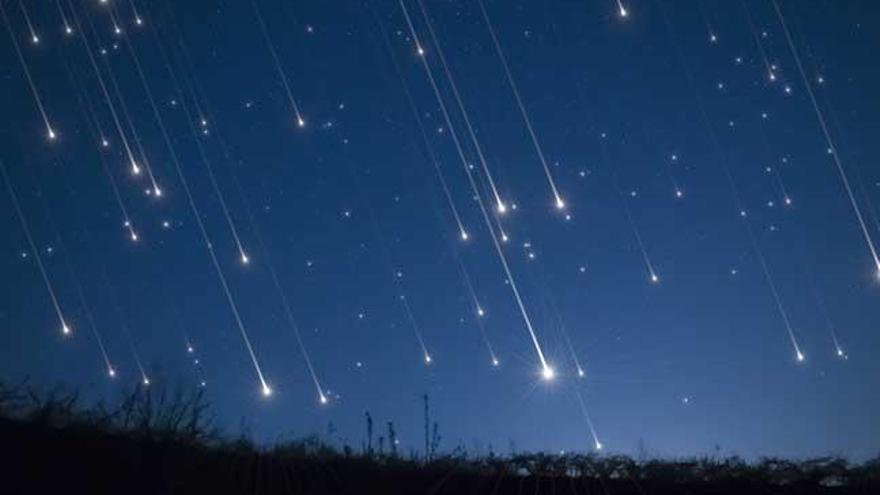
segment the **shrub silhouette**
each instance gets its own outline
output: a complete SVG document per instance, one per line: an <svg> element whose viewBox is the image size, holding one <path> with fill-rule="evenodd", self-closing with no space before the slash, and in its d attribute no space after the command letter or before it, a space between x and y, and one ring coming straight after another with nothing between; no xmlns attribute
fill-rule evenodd
<svg viewBox="0 0 880 495"><path fill-rule="evenodd" d="M842 458L824 457L796 462L770 457L751 464L740 458L643 459L638 461L622 455L519 453L504 457L493 452L485 457L472 457L461 447L448 454L437 451L437 424L425 414L426 452L401 456L396 447L396 432L392 422L387 422L388 453L372 449L372 417L366 412L367 435L360 453L349 446L333 447L317 436L279 442L267 447L257 446L245 436L227 438L213 425L210 407L200 390L189 392L136 387L116 405L83 406L77 394L59 388L37 393L25 383L10 386L0 383L0 444L2 459L0 493L122 493L131 494L200 493L283 494L384 493L452 494L589 493L636 495L673 493L696 494L880 494L880 457L855 465Z"/></svg>

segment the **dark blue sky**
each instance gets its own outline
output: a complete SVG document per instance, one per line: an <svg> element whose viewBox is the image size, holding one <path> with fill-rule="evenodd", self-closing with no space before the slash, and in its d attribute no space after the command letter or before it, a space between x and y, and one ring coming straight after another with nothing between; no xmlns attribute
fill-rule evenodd
<svg viewBox="0 0 880 495"><path fill-rule="evenodd" d="M511 211L495 219L492 194L417 1L405 3L499 240L498 221L511 240L501 247L554 380L541 380L541 364L397 1L287 2L256 0L281 68L307 125L300 128L250 2L79 1L50 2L1 2L8 19L0 43L0 156L71 334L65 337L38 265L5 186L0 201L0 378L77 388L89 399L112 400L144 378L161 387L204 385L220 424L234 431L243 423L259 440L312 433L360 446L365 410L380 424L393 420L405 452L422 445L421 395L428 392L446 449L592 450L595 442L578 400L579 394L606 451L674 455L709 453L800 456L836 453L859 458L876 453L880 440L878 284L873 260L772 1L628 1L621 19L616 1L485 2L489 15L566 209L559 211L476 0L424 2L495 184ZM873 2L777 0L870 237L878 243L878 114L880 11ZM266 398L174 164L179 164L272 396ZM148 173L134 176L101 84L103 80L135 160L149 166L164 194L148 196ZM272 269L288 301L327 404L322 403L274 282ZM9 32L19 46L56 138L50 141ZM428 153L434 153L469 239L464 243ZM132 243L105 165L139 240ZM486 316L479 318L461 268L465 269ZM100 335L116 376L110 378L95 335ZM84 33L100 73L98 80L80 35ZM244 266L230 224L251 261ZM480 324L501 365L493 366ZM433 360L426 367L416 330ZM150 89L147 95L129 44ZM792 337L806 358L798 363Z"/></svg>

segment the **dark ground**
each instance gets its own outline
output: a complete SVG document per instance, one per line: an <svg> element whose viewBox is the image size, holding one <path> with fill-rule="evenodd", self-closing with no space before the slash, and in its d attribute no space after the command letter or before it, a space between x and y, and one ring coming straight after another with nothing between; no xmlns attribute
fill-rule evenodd
<svg viewBox="0 0 880 495"><path fill-rule="evenodd" d="M329 447L314 438L259 449L247 440L225 440L209 426L201 396L158 397L137 391L111 410L99 406L85 410L77 408L74 395L42 397L32 393L0 386L0 492L14 494L50 493L69 494L198 494L209 493L264 494L298 493L313 494L555 494L645 495L664 494L867 494L880 495L880 458L856 466L836 457L794 462L771 458L748 464L738 458L636 461L622 456L568 455L563 457L532 454L498 457L437 456L429 462L419 459Z"/></svg>

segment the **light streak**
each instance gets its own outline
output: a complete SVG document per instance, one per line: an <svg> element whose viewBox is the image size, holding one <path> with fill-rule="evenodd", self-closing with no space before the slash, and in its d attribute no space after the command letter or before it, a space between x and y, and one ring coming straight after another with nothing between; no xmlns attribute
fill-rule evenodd
<svg viewBox="0 0 880 495"><path fill-rule="evenodd" d="M29 226L21 208L16 194L13 187L5 165L1 160L0 162L0 170L20 224L24 232L30 248L36 261L37 265L50 297L54 309L59 322L62 335L70 335L72 331L64 316L54 289L33 238Z"/></svg>
<svg viewBox="0 0 880 495"><path fill-rule="evenodd" d="M141 377L141 383L145 385L149 385L149 379L141 359L140 353L134 339L121 305L117 296L116 290L110 281L106 266L101 266L103 281L109 297L110 304L114 311L121 329L125 337L134 360Z"/></svg>
<svg viewBox="0 0 880 495"><path fill-rule="evenodd" d="M685 74L688 85L695 97L702 121L711 141L720 168L729 185L736 209L749 238L753 250L760 263L764 276L772 295L778 313L783 323L796 357L797 362L804 362L805 356L801 350L781 300L781 298L763 253L753 231L734 179L727 161L727 156L710 119L701 95L694 81L680 45L676 42L671 22L665 10L661 8L669 37L677 50L677 54Z"/></svg>
<svg viewBox="0 0 880 495"><path fill-rule="evenodd" d="M19 0L20 11L21 10L30 34L32 44L40 44L40 39L32 22L28 11L25 5L23 0Z"/></svg>
<svg viewBox="0 0 880 495"><path fill-rule="evenodd" d="M627 197L624 195L619 184L616 170L612 164L606 144L607 134L603 132L600 136L600 146L604 160L609 165L613 183L618 196L620 199L627 219L634 237L636 240L644 262L647 269L650 282L654 284L659 283L660 279L650 258L639 228L632 215Z"/></svg>
<svg viewBox="0 0 880 495"><path fill-rule="evenodd" d="M63 23L64 30L65 34L69 36L73 34L73 29L67 18L67 17L63 9L61 4L61 0L56 0L56 5Z"/></svg>
<svg viewBox="0 0 880 495"><path fill-rule="evenodd" d="M435 80L432 72L424 57L420 57L421 61L439 106L447 127L453 140L455 147L467 176L475 198L479 206L484 220L493 242L495 249L508 280L516 302L543 370L552 372L543 352L532 324L504 255L488 214L480 196L478 189L472 175L459 138ZM403 0L397 0L406 18L414 40L418 40L407 10ZM507 237L504 233L502 238L506 243Z"/></svg>
<svg viewBox="0 0 880 495"><path fill-rule="evenodd" d="M81 24L79 20L77 12L72 3L70 3L73 19L98 82L105 100L110 111L114 124L122 142L131 168L131 172L135 175L139 175L141 171L139 165L135 159L127 138L122 126L111 97L107 88Z"/></svg>
<svg viewBox="0 0 880 495"><path fill-rule="evenodd" d="M780 23L811 103L827 145L847 194L849 200L861 229L866 243L875 264L876 276L880 279L880 256L879 256L851 187L846 173L817 100L811 84L806 74L801 59L781 10L776 0L771 0Z"/></svg>
<svg viewBox="0 0 880 495"><path fill-rule="evenodd" d="M51 141L56 139L57 136L50 122L39 94L28 67L22 53L17 39L11 25L2 2L0 2L0 11L7 29L9 33L18 59L22 68L38 109L45 125L47 138ZM39 41L34 34L35 43Z"/></svg>
<svg viewBox="0 0 880 495"><path fill-rule="evenodd" d="M293 95L287 76L283 69L276 51L270 37L262 15L255 1L252 1L252 3L260 29L280 78L289 102L295 114L297 126L301 128L305 127L306 122Z"/></svg>
<svg viewBox="0 0 880 495"><path fill-rule="evenodd" d="M429 16L421 0L417 0L425 21L430 36L436 48L437 54L463 119L467 130L475 149L485 176L487 180L496 203L497 213L502 214L507 213L507 206L501 198L485 158L483 152L471 123L468 113L464 105L456 84L447 63L441 46L437 38ZM414 38L417 40L413 25L407 13L406 18Z"/></svg>
<svg viewBox="0 0 880 495"><path fill-rule="evenodd" d="M602 450L604 446L600 441L596 432L594 425L586 407L586 405L580 393L579 389L575 385L574 389L583 417L589 429L595 450Z"/></svg>
<svg viewBox="0 0 880 495"><path fill-rule="evenodd" d="M618 15L622 18L627 18L629 14L628 10L625 7L621 0L617 0L618 11Z"/></svg>
<svg viewBox="0 0 880 495"><path fill-rule="evenodd" d="M208 234L200 213L196 205L187 181L181 167L174 154L172 154L172 163L183 188L188 205L195 220L211 262L220 282L222 289L239 332L260 383L262 396L267 397L272 396L272 390L269 386L264 376L249 336L245 327L232 293L214 250L214 246ZM166 67L171 67L167 64L168 57L154 24L150 22L159 47L166 62Z"/></svg>

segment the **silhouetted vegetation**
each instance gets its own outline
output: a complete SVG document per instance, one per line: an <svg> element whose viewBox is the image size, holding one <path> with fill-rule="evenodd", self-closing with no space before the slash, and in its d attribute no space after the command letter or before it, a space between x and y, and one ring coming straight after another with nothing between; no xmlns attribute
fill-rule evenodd
<svg viewBox="0 0 880 495"><path fill-rule="evenodd" d="M439 451L440 438L437 421L430 421L428 397L424 395L425 452L400 456L394 423L386 422L386 435L378 437L378 449L373 448L373 418L366 412L366 435L359 453L349 446L331 446L316 436L283 442L266 447L257 446L244 436L229 439L214 427L203 393L136 388L116 405L82 406L76 394L57 389L38 393L24 385L0 386L0 442L3 468L0 472L0 493L187 493L260 493L341 493L494 494L547 493L554 494L595 493L608 495L673 493L692 494L857 494L880 494L880 457L857 465L833 456L796 462L773 458L750 463L738 457L673 460L635 460L627 456L586 454L551 455L540 453L474 456L460 448L446 454Z"/></svg>

